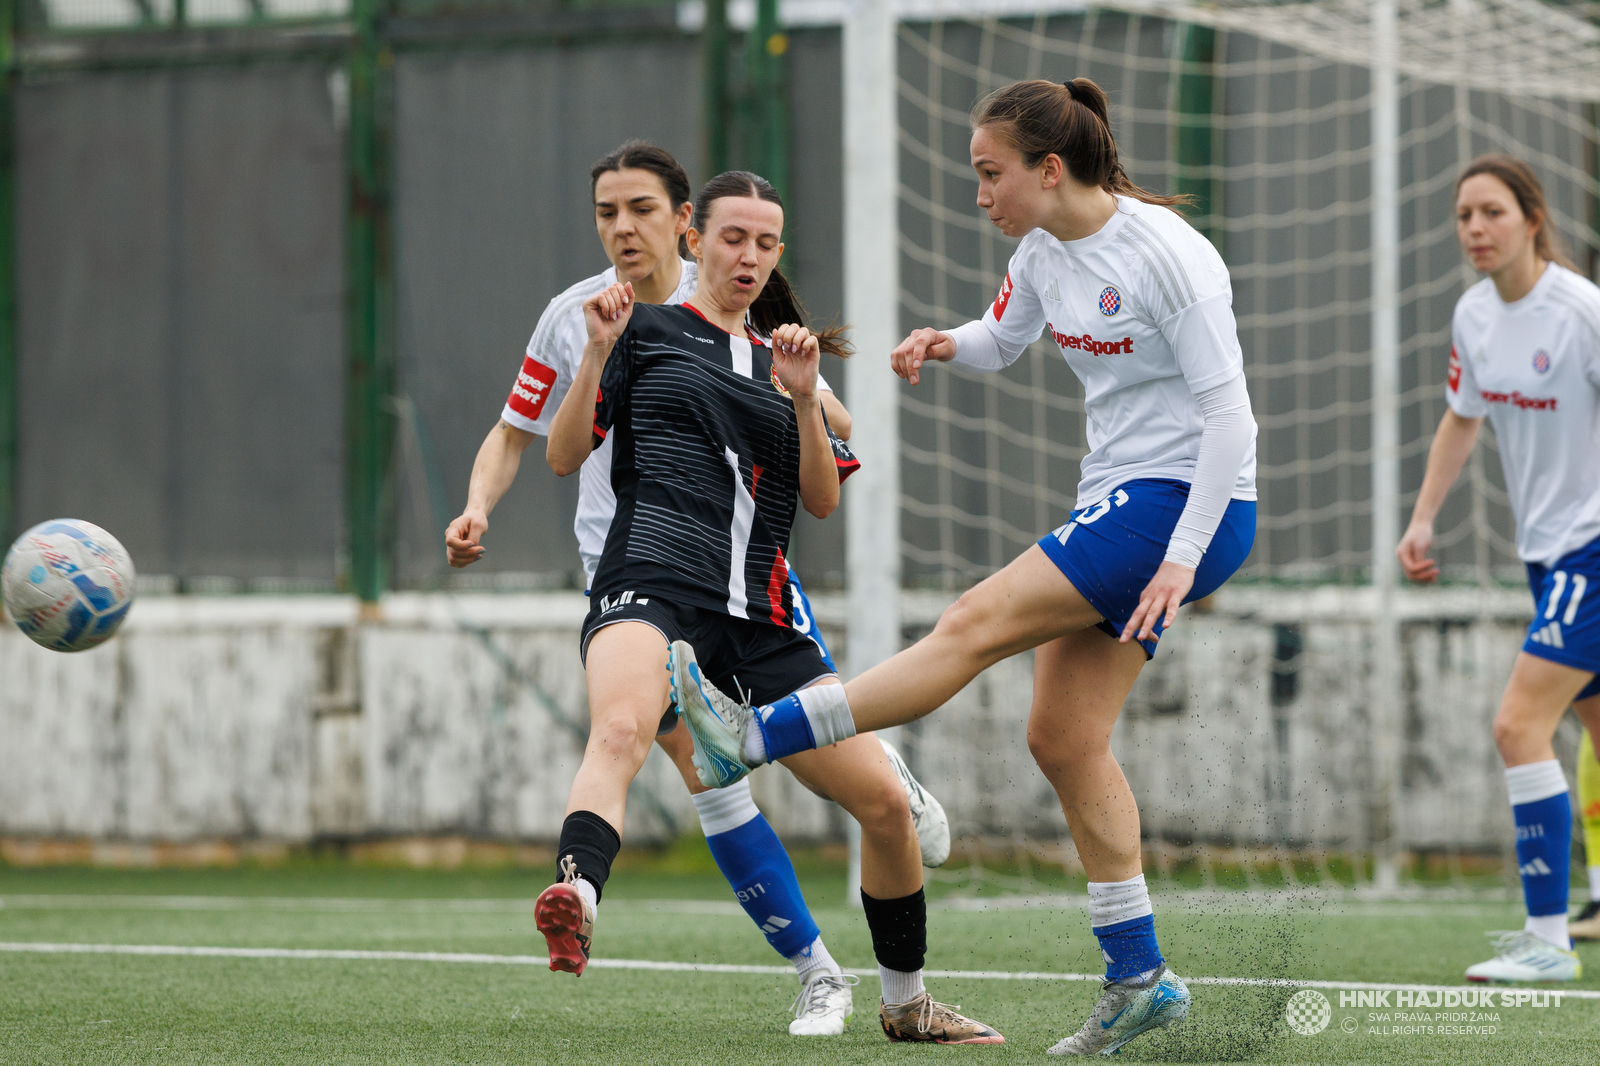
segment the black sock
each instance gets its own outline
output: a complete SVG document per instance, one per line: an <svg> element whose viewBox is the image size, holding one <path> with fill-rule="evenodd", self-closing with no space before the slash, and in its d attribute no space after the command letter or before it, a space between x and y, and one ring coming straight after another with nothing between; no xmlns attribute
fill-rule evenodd
<svg viewBox="0 0 1600 1066"><path fill-rule="evenodd" d="M589 811L576 811L566 817L562 828L558 850L558 880L565 877L560 868L563 859L571 856L579 874L595 888L597 902L601 895L613 861L620 848L620 838L617 832L605 819Z"/></svg>
<svg viewBox="0 0 1600 1066"><path fill-rule="evenodd" d="M924 890L920 889L913 894L896 899L878 900L861 891L861 899L872 938L875 957L879 965L901 972L914 972L924 968L927 939L926 901Z"/></svg>

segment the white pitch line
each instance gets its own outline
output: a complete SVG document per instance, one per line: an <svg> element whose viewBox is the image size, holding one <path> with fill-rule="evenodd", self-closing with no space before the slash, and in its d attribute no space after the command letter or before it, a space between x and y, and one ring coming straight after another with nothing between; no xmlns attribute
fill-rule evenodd
<svg viewBox="0 0 1600 1066"><path fill-rule="evenodd" d="M405 913L451 912L474 913L532 913L536 902L530 898L417 898L197 896L99 895L40 894L0 896L0 909L36 910L41 909L192 911L245 911L262 910L300 912ZM613 909L683 914L745 916L739 905L732 901L682 900L622 900L607 905Z"/></svg>
<svg viewBox="0 0 1600 1066"><path fill-rule="evenodd" d="M54 954L96 954L270 959L432 962L465 964L548 965L547 956L331 949L250 948L206 946L0 942L0 952ZM1185 983L1199 985L1383 991L1481 991L1490 986L1472 986L1262 978L1185 976ZM590 960L589 966L597 969L744 974L793 975L792 967L599 958ZM925 976L965 980L1101 982L1104 975L1055 972L928 970ZM1541 989L1537 991L1559 991L1563 998L1600 1000L1600 991ZM849 969L845 971L865 978L878 976L877 970ZM1493 986L1500 991L1509 986Z"/></svg>

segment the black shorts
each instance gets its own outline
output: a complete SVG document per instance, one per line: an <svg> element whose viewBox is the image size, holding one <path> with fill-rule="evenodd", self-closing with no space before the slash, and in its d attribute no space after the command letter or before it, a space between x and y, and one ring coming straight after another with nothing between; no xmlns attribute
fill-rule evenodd
<svg viewBox="0 0 1600 1066"><path fill-rule="evenodd" d="M793 628L738 618L710 609L674 605L657 596L623 593L629 602L613 604L603 611L601 601L591 601L591 610L582 627L580 652L585 659L592 634L605 626L623 621L642 622L657 630L670 643L680 639L692 645L701 670L716 687L733 699L748 699L756 705L774 702L821 678L835 676L815 642Z"/></svg>

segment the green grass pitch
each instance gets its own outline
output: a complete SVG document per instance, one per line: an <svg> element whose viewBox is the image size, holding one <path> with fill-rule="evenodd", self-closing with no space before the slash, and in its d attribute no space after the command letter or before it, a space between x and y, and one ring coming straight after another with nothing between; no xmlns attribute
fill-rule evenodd
<svg viewBox="0 0 1600 1066"><path fill-rule="evenodd" d="M131 1064L847 1063L1032 1058L1078 1025L1097 995L1094 983L932 977L929 990L1004 1032L1004 1047L962 1048L890 1045L876 1028L876 976L865 976L856 994L857 1015L843 1037L799 1039L786 1034L793 975L592 969L580 980L535 966L444 962L31 953L0 951L0 1063ZM0 942L322 949L525 955L543 952L531 919L530 899L543 885L542 871L409 872L328 863L273 870L174 871L0 870ZM1459 985L1462 967L1487 955L1483 931L1521 924L1513 904L1342 904L1291 910L1170 894L1156 901L1162 947L1180 975ZM1492 1024L1494 1034L1383 1034L1371 1028L1408 1022L1333 1002L1332 1025L1318 1036L1297 1036L1283 1020L1290 988L1195 984L1191 1020L1128 1045L1121 1060L1152 1062L1585 1064L1600 1062L1600 999L1567 999L1558 1007L1492 1007L1493 1019L1432 1020L1433 1024ZM713 874L656 869L622 869L609 885L597 932L596 958L771 966L780 963ZM1098 969L1098 952L1081 908L966 911L937 900L930 914L930 969L1091 973ZM841 871L812 865L802 877L832 952L847 967L873 971L869 936L859 912L843 908ZM1579 946L1592 975L1568 988L1600 990L1600 946Z"/></svg>

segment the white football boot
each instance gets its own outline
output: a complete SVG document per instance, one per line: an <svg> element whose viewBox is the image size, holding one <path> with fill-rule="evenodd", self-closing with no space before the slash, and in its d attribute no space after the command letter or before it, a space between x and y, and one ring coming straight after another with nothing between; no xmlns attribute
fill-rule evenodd
<svg viewBox="0 0 1600 1066"><path fill-rule="evenodd" d="M1080 1030L1049 1048L1047 1053L1054 1055L1111 1055L1134 1038L1153 1028L1170 1026L1187 1016L1193 999L1185 984L1163 964L1155 974L1142 984L1134 985L1108 981L1103 985L1101 998Z"/></svg>
<svg viewBox="0 0 1600 1066"><path fill-rule="evenodd" d="M1496 955L1489 960L1468 967L1465 974L1468 980L1480 982L1551 982L1576 980L1582 976L1581 962L1573 951L1561 949L1527 930L1490 932L1486 935L1496 938Z"/></svg>
<svg viewBox="0 0 1600 1066"><path fill-rule="evenodd" d="M915 779L903 758L894 746L880 736L879 740L893 768L906 790L914 825L918 837L923 867L935 868L942 866L949 858L951 847L949 822L942 805Z"/></svg>
<svg viewBox="0 0 1600 1066"><path fill-rule="evenodd" d="M754 726L752 709L724 695L705 678L697 663L692 646L685 641L675 641L670 645L668 669L671 675L671 699L688 728L694 745L693 761L700 782L708 788L722 788L735 783L749 774L752 768L744 762L742 752L745 733Z"/></svg>
<svg viewBox="0 0 1600 1066"><path fill-rule="evenodd" d="M853 996L850 988L861 981L857 975L819 972L805 982L791 1007L795 1016L789 1027L789 1034L797 1036L840 1036L853 1013Z"/></svg>

